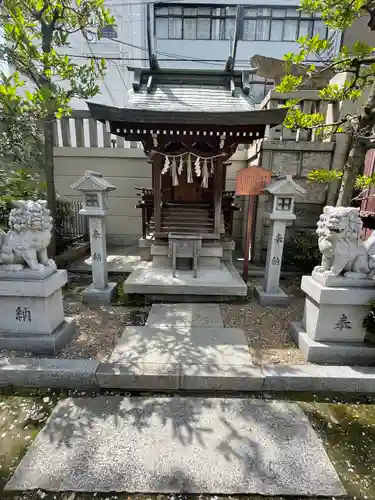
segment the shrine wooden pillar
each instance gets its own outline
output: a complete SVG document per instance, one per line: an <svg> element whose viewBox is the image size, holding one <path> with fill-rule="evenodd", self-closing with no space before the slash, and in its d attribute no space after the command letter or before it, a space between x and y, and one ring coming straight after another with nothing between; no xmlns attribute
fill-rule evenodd
<svg viewBox="0 0 375 500"><path fill-rule="evenodd" d="M216 158L216 163L214 171L214 229L214 233L220 234L221 218L222 199L223 177L223 163L222 158Z"/></svg>
<svg viewBox="0 0 375 500"><path fill-rule="evenodd" d="M160 233L161 227L161 201L162 203L161 194L161 174L163 162L163 157L160 155L155 155L152 166L153 176L154 203L154 214L155 230L155 234Z"/></svg>

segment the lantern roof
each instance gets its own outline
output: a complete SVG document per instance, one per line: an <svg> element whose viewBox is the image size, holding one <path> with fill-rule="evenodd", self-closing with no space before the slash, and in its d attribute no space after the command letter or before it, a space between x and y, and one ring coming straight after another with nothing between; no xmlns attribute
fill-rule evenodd
<svg viewBox="0 0 375 500"><path fill-rule="evenodd" d="M273 195L284 196L293 196L302 195L306 194L306 190L293 180L292 175L285 175L279 177L271 184L264 188L264 191L268 193Z"/></svg>
<svg viewBox="0 0 375 500"><path fill-rule="evenodd" d="M117 188L111 184L103 178L102 174L88 170L86 170L84 176L71 185L71 187L74 191L74 189L85 192L85 191L94 192L105 192L112 191Z"/></svg>

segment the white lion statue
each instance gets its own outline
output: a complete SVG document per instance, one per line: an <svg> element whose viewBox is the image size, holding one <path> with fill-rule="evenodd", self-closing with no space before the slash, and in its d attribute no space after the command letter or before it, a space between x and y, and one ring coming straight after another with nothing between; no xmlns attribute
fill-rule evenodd
<svg viewBox="0 0 375 500"><path fill-rule="evenodd" d="M325 276L336 276L343 275L348 278L356 279L361 278L373 278L375 274L375 232L365 241L361 240L362 221L359 216L360 208L348 207L338 207L326 206L317 224L317 231L319 247L322 257L321 265L314 268L314 272L322 273Z"/></svg>
<svg viewBox="0 0 375 500"><path fill-rule="evenodd" d="M47 248L50 244L53 225L51 216L47 206L47 202L43 200L34 201L30 200L25 201L24 200L13 201L14 208L10 212L8 225L10 230L6 233L0 229L0 268L7 270L21 270L27 267L33 270L43 271L46 267L56 269L56 265L54 261L48 258L47 252Z"/></svg>

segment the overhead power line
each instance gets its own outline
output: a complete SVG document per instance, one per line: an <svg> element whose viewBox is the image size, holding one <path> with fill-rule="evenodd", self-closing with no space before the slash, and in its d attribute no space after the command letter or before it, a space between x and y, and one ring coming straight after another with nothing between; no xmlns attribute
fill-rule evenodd
<svg viewBox="0 0 375 500"><path fill-rule="evenodd" d="M89 59L103 59L109 61L133 61L146 62L150 60L147 58L136 57L108 56L93 56L78 54L80 55L71 54L67 54L68 57L76 58ZM186 59L182 55L181 57L173 58L172 57L158 58L158 61L171 62L195 62L218 63L225 63L227 59ZM249 64L249 60L237 60L237 63L244 63Z"/></svg>
<svg viewBox="0 0 375 500"><path fill-rule="evenodd" d="M123 82L125 89L128 90L128 87L120 70L120 69L115 61L111 61L115 66L119 74L121 79Z"/></svg>
<svg viewBox="0 0 375 500"><path fill-rule="evenodd" d="M109 8L113 7L130 6L146 5L148 4L153 5L156 3L161 3L165 4L166 3L171 3L182 4L185 2L181 0L163 0L160 2L150 1L130 2L124 2L114 3L109 6Z"/></svg>
<svg viewBox="0 0 375 500"><path fill-rule="evenodd" d="M206 63L210 63L212 62L205 59L195 58L178 54L177 54L161 51L157 51L157 53L168 57L178 58L178 60L184 61L199 62ZM122 41L115 38L113 38L109 39L120 44L148 52L148 49L145 47L139 46Z"/></svg>
<svg viewBox="0 0 375 500"><path fill-rule="evenodd" d="M105 77L103 77L103 83L107 91L109 96L111 99L113 105L116 106L115 101L111 92L105 81ZM88 40L85 37L86 43L91 53L94 58L95 64L98 70L100 69L97 63L97 59L95 59L95 56Z"/></svg>

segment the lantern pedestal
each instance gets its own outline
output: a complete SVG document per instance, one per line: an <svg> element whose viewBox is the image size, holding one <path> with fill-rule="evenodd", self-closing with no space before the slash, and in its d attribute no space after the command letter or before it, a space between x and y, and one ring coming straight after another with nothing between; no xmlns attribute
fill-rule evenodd
<svg viewBox="0 0 375 500"><path fill-rule="evenodd" d="M265 193L269 193L273 209L270 217L272 224L267 247L267 257L264 284L254 288L254 293L261 305L287 305L289 298L286 293L282 291L279 285L284 243L285 237L286 225L297 218L293 213L295 196L304 194L305 190L292 180L292 176L288 175L277 179L274 183L264 189Z"/></svg>
<svg viewBox="0 0 375 500"><path fill-rule="evenodd" d="M117 292L117 283L107 283L107 287L100 289L95 288L93 283L84 290L82 294L82 303L91 303L110 304L115 297Z"/></svg>
<svg viewBox="0 0 375 500"><path fill-rule="evenodd" d="M105 217L108 213L107 200L109 192L117 189L104 179L100 173L90 171L86 171L84 176L71 186L74 189L82 192L84 196L83 207L80 211L80 215L86 215L89 219L90 242L93 283L83 291L82 300L85 304L92 302L104 304L110 304L116 293L117 283L108 283L107 251L106 246L106 232Z"/></svg>
<svg viewBox="0 0 375 500"><path fill-rule="evenodd" d="M289 302L289 296L279 287L273 292L269 292L265 291L263 286L254 286L253 292L256 298L261 305L287 305Z"/></svg>

